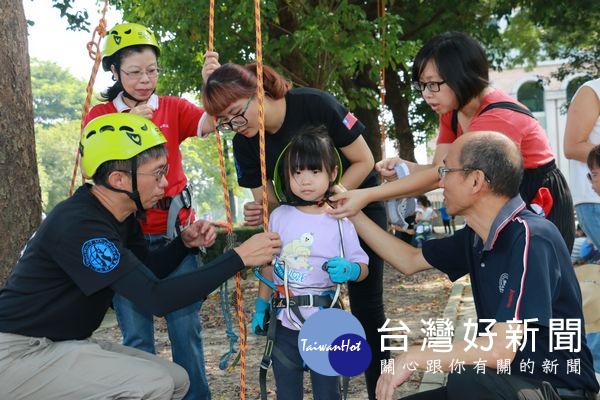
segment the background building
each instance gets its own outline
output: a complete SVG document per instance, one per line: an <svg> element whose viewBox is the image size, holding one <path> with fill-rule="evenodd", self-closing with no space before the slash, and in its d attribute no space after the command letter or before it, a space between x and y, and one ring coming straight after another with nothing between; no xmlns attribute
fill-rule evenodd
<svg viewBox="0 0 600 400"><path fill-rule="evenodd" d="M584 73L571 75L560 81L553 77L563 63L555 61L547 62L541 62L534 69L516 68L507 70L490 72L490 79L493 86L502 90L528 107L546 130L559 167L568 181L569 177L569 162L564 156L564 148L563 143L567 106L580 84L591 78Z"/></svg>

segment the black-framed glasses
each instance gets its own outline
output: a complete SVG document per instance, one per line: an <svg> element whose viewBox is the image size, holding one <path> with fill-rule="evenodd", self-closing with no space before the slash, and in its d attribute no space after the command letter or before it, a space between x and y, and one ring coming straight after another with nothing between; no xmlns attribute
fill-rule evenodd
<svg viewBox="0 0 600 400"><path fill-rule="evenodd" d="M245 117L245 113L254 97L254 95L252 95L243 109L240 113L233 116L229 121L223 122L218 122L216 128L222 133L229 133L234 131L234 128L238 128L246 125L248 122L247 118Z"/></svg>
<svg viewBox="0 0 600 400"><path fill-rule="evenodd" d="M448 173L455 172L469 172L479 170L483 172L485 179L488 183L491 183L491 179L489 177L486 173L486 172L479 168L472 168L468 167L458 168L449 168L441 166L439 167L438 168L438 175L440 179L443 179Z"/></svg>
<svg viewBox="0 0 600 400"><path fill-rule="evenodd" d="M134 80L140 80L143 76L145 74L151 79L157 78L160 73L160 68L156 67L152 67L145 70L135 70L129 71L121 70L126 76Z"/></svg>
<svg viewBox="0 0 600 400"><path fill-rule="evenodd" d="M438 92L440 91L440 87L441 85L446 83L446 81L433 81L425 82L417 81L413 81L412 84L413 89L417 91L422 92L426 89L427 89L431 92Z"/></svg>

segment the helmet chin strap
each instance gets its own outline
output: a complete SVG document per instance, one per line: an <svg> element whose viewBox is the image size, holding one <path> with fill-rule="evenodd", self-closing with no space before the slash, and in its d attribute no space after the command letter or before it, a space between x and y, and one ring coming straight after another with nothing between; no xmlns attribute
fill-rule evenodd
<svg viewBox="0 0 600 400"><path fill-rule="evenodd" d="M135 202L137 208L136 217L144 221L146 220L146 212L143 206L141 201L140 196L137 185L137 157L133 157L131 161L132 167L132 192L126 194Z"/></svg>
<svg viewBox="0 0 600 400"><path fill-rule="evenodd" d="M130 94L124 89L123 90L123 95L124 97L134 101L136 102L135 106L139 105L140 103L144 102L144 100L140 100L136 98ZM153 92L154 94L154 91Z"/></svg>
<svg viewBox="0 0 600 400"><path fill-rule="evenodd" d="M129 198L135 202L137 209L136 213L136 217L140 219L145 221L146 217L146 212L143 206L141 201L139 192L137 189L137 161L135 156L131 161L132 192L130 192L125 190L119 189L113 187L109 184L105 182L104 186L113 191L126 194Z"/></svg>
<svg viewBox="0 0 600 400"><path fill-rule="evenodd" d="M280 203L282 205L297 206L301 206L318 205L316 206L321 207L326 204L330 204L328 198L334 194L334 193L331 189L333 185L332 183L327 191L320 200L314 200L312 201L299 199L288 201L284 201Z"/></svg>

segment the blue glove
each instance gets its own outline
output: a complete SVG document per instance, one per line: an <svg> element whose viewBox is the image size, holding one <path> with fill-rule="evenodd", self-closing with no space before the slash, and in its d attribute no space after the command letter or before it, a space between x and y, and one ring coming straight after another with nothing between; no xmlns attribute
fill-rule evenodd
<svg viewBox="0 0 600 400"><path fill-rule="evenodd" d="M359 264L345 259L340 257L333 257L326 262L323 266L323 269L327 271L330 275L330 279L335 283L344 283L350 281L356 281L360 276L361 272L361 268Z"/></svg>
<svg viewBox="0 0 600 400"><path fill-rule="evenodd" d="M269 306L269 302L259 297L255 298L255 310L252 321L252 333L256 335L262 335L266 334L265 329L265 315L268 310Z"/></svg>

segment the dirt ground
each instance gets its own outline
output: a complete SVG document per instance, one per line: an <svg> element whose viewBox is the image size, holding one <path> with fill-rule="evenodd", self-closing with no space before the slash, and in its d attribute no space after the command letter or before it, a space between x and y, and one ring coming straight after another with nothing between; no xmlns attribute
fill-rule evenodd
<svg viewBox="0 0 600 400"><path fill-rule="evenodd" d="M445 306L452 286L445 276L435 271L429 271L410 277L403 276L391 267L386 266L384 277L384 297L387 318L391 320L390 327L397 326L400 319L410 328L409 344L422 343L423 334L420 330L423 325L420 321L441 316ZM235 367L231 372L219 370L219 359L229 350L229 341L226 335L224 320L221 310L218 290L205 301L201 311L207 374L211 388L213 400L227 400L239 398L240 386L240 366ZM257 337L249 334L247 342L246 367L246 399L259 399L258 377L260 360L264 346L265 337ZM251 320L257 284L257 280L249 273L249 278L242 281L244 312L248 327ZM162 357L170 358L169 341L167 335L164 319L156 319L155 328L157 350ZM101 339L121 341L120 331L114 322L114 316L109 315L102 327L93 336ZM364 377L360 376L350 379L348 396L350 400L367 400ZM418 389L422 375L414 373L410 381L396 391L400 398ZM272 371L268 372L269 399L275 399L274 382ZM233 278L229 283L229 299L235 298L235 284ZM310 399L310 385L306 380L305 387L306 399ZM236 333L238 332L236 315L232 314L232 319Z"/></svg>

